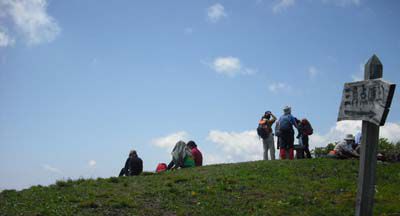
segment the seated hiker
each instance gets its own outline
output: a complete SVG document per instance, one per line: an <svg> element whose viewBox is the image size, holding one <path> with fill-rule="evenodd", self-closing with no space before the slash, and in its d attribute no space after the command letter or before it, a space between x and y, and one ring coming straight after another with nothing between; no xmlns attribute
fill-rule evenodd
<svg viewBox="0 0 400 216"><path fill-rule="evenodd" d="M330 156L335 156L336 158L345 159L353 157L359 158L359 154L353 149L353 145L355 141L354 136L351 134L347 134L343 141L339 143L336 145L334 150L332 152L331 150Z"/></svg>
<svg viewBox="0 0 400 216"><path fill-rule="evenodd" d="M193 141L189 141L187 144L188 147L191 151L191 153L193 157L195 164L195 166L202 166L203 160L202 154L197 147L196 143Z"/></svg>
<svg viewBox="0 0 400 216"><path fill-rule="evenodd" d="M186 142L180 141L178 142L177 142L172 152L171 151L172 158L172 160L169 164L167 170L181 168L193 167L195 166L195 162L194 161L190 150L185 143Z"/></svg>
<svg viewBox="0 0 400 216"><path fill-rule="evenodd" d="M120 172L119 176L130 176L139 175L143 170L143 163L142 159L138 157L137 153L135 150L131 150L133 151L130 151L128 159L127 159L124 167Z"/></svg>

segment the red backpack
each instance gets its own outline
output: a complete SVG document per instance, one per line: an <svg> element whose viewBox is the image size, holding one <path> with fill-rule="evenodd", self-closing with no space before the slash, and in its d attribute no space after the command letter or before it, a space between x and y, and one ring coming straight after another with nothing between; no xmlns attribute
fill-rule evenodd
<svg viewBox="0 0 400 216"><path fill-rule="evenodd" d="M304 134L309 136L313 134L313 129L310 123L307 119L302 119L301 123L303 126L303 132Z"/></svg>
<svg viewBox="0 0 400 216"><path fill-rule="evenodd" d="M158 173L163 172L167 170L167 165L164 163L160 163L157 165L156 172Z"/></svg>

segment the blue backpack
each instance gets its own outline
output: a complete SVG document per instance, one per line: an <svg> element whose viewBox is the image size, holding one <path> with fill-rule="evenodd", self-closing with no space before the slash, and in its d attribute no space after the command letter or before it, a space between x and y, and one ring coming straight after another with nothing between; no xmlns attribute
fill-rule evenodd
<svg viewBox="0 0 400 216"><path fill-rule="evenodd" d="M279 120L279 128L280 132L285 131L289 131L293 130L292 125L292 123L290 121L291 116L289 115L284 115L286 116L282 116Z"/></svg>

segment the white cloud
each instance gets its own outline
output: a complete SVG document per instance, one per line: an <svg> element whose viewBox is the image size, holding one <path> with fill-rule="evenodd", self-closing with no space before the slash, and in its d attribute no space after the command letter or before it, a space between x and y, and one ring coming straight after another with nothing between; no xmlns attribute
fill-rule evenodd
<svg viewBox="0 0 400 216"><path fill-rule="evenodd" d="M397 142L400 141L400 123L395 123L387 122L382 128L381 126L380 133L380 137L386 138L393 142Z"/></svg>
<svg viewBox="0 0 400 216"><path fill-rule="evenodd" d="M255 130L251 130L242 132L227 132L216 130L211 130L208 135L207 140L217 144L217 147L221 149L221 150L217 157L213 156L210 157L211 163L216 162L216 163L225 162L234 162L259 160L262 159L262 144Z"/></svg>
<svg viewBox="0 0 400 216"><path fill-rule="evenodd" d="M205 152L203 152L203 161L204 165L217 164L226 163L228 162L224 156L219 155L211 153Z"/></svg>
<svg viewBox="0 0 400 216"><path fill-rule="evenodd" d="M317 133L313 134L310 138L310 149L317 147L323 147L332 142L341 141L346 134L351 134L355 135L357 132L361 132L361 121L342 121L338 122L330 129L328 133L322 135ZM391 141L395 142L400 141L400 123L392 123L388 122L384 126L380 128L380 137L388 138Z"/></svg>
<svg viewBox="0 0 400 216"><path fill-rule="evenodd" d="M0 29L0 47L4 47L13 46L15 43L15 39L11 38L6 32L1 30L1 27Z"/></svg>
<svg viewBox="0 0 400 216"><path fill-rule="evenodd" d="M25 38L28 45L36 45L45 42L51 42L59 34L61 30L54 18L47 14L47 7L48 5L46 0L0 0L0 11L2 11L1 15L6 17L11 20L14 25L16 30Z"/></svg>
<svg viewBox="0 0 400 216"><path fill-rule="evenodd" d="M94 160L90 160L88 163L89 167L94 168L96 167L97 162Z"/></svg>
<svg viewBox="0 0 400 216"><path fill-rule="evenodd" d="M217 3L211 6L207 9L207 16L209 21L214 22L214 23L218 21L222 18L227 17L227 14L225 12L224 6L219 3Z"/></svg>
<svg viewBox="0 0 400 216"><path fill-rule="evenodd" d="M44 170L57 174L60 174L61 176L62 172L62 171L57 168L51 166L47 164L43 164L42 167Z"/></svg>
<svg viewBox="0 0 400 216"><path fill-rule="evenodd" d="M238 74L246 75L250 75L256 73L256 70L242 66L240 59L235 57L229 56L227 57L219 57L215 58L211 65L210 63L211 68L217 72L217 73L233 77L234 76Z"/></svg>
<svg viewBox="0 0 400 216"><path fill-rule="evenodd" d="M327 3L334 4L341 7L352 6L352 5L359 6L361 4L361 0L322 0L323 3Z"/></svg>
<svg viewBox="0 0 400 216"><path fill-rule="evenodd" d="M274 93L280 92L284 91L287 92L291 90L291 86L285 83L279 82L275 83L273 83L268 86L269 91L273 92Z"/></svg>
<svg viewBox="0 0 400 216"><path fill-rule="evenodd" d="M188 133L185 131L178 131L180 132L173 133L166 136L153 139L151 142L154 145L162 148L166 148L169 150L171 150L175 145L178 141L182 140L184 141L188 139Z"/></svg>
<svg viewBox="0 0 400 216"><path fill-rule="evenodd" d="M220 73L225 73L229 74L236 73L241 70L241 64L239 59L234 57L219 57L215 59L213 63L213 66L216 71Z"/></svg>
<svg viewBox="0 0 400 216"><path fill-rule="evenodd" d="M308 70L309 77L311 78L311 79L316 77L317 76L319 72L316 68L315 66L310 66Z"/></svg>
<svg viewBox="0 0 400 216"><path fill-rule="evenodd" d="M274 13L278 13L282 12L288 8L289 7L290 7L294 6L295 2L295 0L279 0L273 5L272 9Z"/></svg>

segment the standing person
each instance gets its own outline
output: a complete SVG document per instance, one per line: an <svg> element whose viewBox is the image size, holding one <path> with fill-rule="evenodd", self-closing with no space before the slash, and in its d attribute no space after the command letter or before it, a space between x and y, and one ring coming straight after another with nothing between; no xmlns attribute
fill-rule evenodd
<svg viewBox="0 0 400 216"><path fill-rule="evenodd" d="M171 152L172 158L172 159L167 168L169 170L175 168L181 168L194 167L195 165L190 149L187 147L186 143L182 141L178 141L174 147L173 151Z"/></svg>
<svg viewBox="0 0 400 216"><path fill-rule="evenodd" d="M279 130L274 132L278 133L278 134L280 153L280 158L285 160L288 156L290 160L293 160L294 154L294 134L293 125L296 129L298 127L295 119L291 114L291 107L287 106L283 109L284 114L279 118L276 129L278 129Z"/></svg>
<svg viewBox="0 0 400 216"><path fill-rule="evenodd" d="M139 175L143 170L143 163L142 159L138 157L137 153L135 150L131 150L133 151L130 151L128 159L126 161L124 168L121 169L119 176L130 176Z"/></svg>
<svg viewBox="0 0 400 216"><path fill-rule="evenodd" d="M187 144L188 147L191 151L191 153L193 157L195 164L195 166L202 166L203 162L203 159L202 154L198 148L197 147L196 143L193 141L189 141Z"/></svg>
<svg viewBox="0 0 400 216"><path fill-rule="evenodd" d="M268 160L268 149L270 153L270 158L271 160L275 160L275 152L274 139L272 127L277 118L273 115L271 111L266 111L262 117L259 122L259 125L257 131L259 136L262 138L264 151L263 156L263 160Z"/></svg>
<svg viewBox="0 0 400 216"><path fill-rule="evenodd" d="M300 139L303 146L303 149L306 154L307 159L308 158L312 158L311 155L309 148L309 136L313 134L313 129L309 121L305 118L302 119L302 120L298 122L298 133L299 133L297 137L298 138Z"/></svg>

